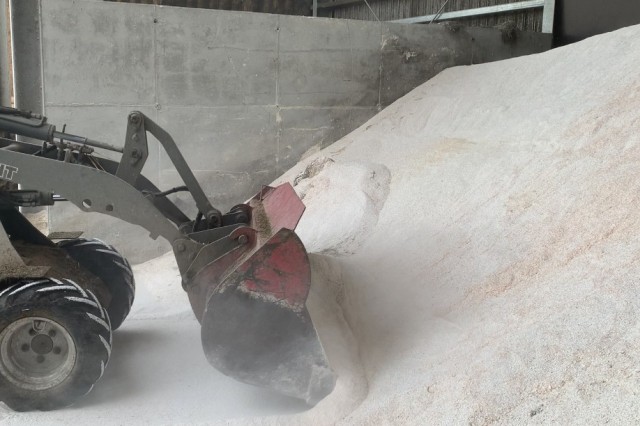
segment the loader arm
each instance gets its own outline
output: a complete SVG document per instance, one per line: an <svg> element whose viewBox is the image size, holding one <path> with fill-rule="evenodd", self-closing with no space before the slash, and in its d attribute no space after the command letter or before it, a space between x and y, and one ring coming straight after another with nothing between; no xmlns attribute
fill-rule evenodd
<svg viewBox="0 0 640 426"><path fill-rule="evenodd" d="M152 238L163 237L170 242L180 237L177 226L173 223L139 190L110 173L83 165L64 162L18 152L3 150L0 155L3 164L9 164L16 169L12 176L12 181L18 183L23 187L47 193L59 194L86 212L98 212L121 219L127 222L141 226L149 231Z"/></svg>
<svg viewBox="0 0 640 426"><path fill-rule="evenodd" d="M105 143L57 131L54 125L46 123L46 118L12 114L0 114L0 128L24 137L43 139L43 147L27 142L5 141L6 147L0 151L0 163L5 171L4 178L29 189L59 195L84 211L102 213L145 228L153 239L162 236L173 246L177 245L176 258L184 280L191 262L202 248L227 231L227 235L235 228L250 221L250 213L248 209L223 215L212 206L171 136L150 119L140 112L135 111L129 114L124 147L121 149ZM191 220L157 188L141 174L148 156L147 131L160 142L185 184L185 190L191 194L204 219ZM123 153L119 162L91 157L89 146ZM188 236L196 227L198 232L197 241ZM218 233L211 235L202 232L218 228Z"/></svg>
<svg viewBox="0 0 640 426"><path fill-rule="evenodd" d="M212 206L171 136L145 115L136 111L129 114L124 146L120 148L106 143L58 131L41 116L0 106L0 130L42 141L42 145L10 139L0 139L0 179L21 184L21 190L6 193L1 199L19 205L50 204L58 200L69 200L83 211L102 213L145 228L153 239L161 236L171 243L185 289L196 317L201 323L202 344L209 362L223 373L242 381L315 403L332 391L335 379L305 305L311 283L310 267L306 250L294 230L304 210L304 206L291 186L265 187L248 202L236 205L225 215ZM162 146L184 182L185 186L161 191L141 174L149 153L146 133L152 134ZM177 190L190 193L199 212L192 220L166 197ZM120 161L104 160L93 155L96 148L121 153Z"/></svg>

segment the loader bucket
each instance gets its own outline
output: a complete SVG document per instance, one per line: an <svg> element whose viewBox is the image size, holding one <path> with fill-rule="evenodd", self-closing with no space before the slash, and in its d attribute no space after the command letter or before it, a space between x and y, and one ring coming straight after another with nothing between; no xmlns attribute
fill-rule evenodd
<svg viewBox="0 0 640 426"><path fill-rule="evenodd" d="M243 250L230 251L205 267L195 275L193 288L200 290L189 293L195 311L200 320L203 349L209 362L224 374L246 383L271 389L283 394L305 400L308 404L315 404L331 392L335 384L335 376L328 364L324 351L305 305L311 282L310 264L304 245L293 231L305 207L288 183L275 188L266 187L248 203L252 208L251 232L249 242ZM202 306L194 303L196 294Z"/></svg>

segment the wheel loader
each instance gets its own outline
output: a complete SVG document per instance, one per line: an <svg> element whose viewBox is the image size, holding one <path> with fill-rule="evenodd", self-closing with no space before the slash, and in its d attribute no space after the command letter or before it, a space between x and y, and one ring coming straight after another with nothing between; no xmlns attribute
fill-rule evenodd
<svg viewBox="0 0 640 426"><path fill-rule="evenodd" d="M21 212L21 208L71 202L85 212L99 212L145 228L152 238L164 237L171 245L190 304L201 327L202 346L209 363L223 373L245 383L262 387L315 404L331 392L336 381L305 305L311 282L308 254L294 230L305 208L289 183L274 187L266 186L247 202L238 204L225 213L213 207L171 136L143 113L135 111L128 115L124 145L117 146L57 130L44 116L12 108L0 106L0 129L7 137L0 138L0 324L0 400L16 411L51 410L69 405L91 390L106 370L112 347L112 332L120 326L130 310L136 288L130 263L112 246L94 238L52 239L37 230ZM183 186L160 190L141 173L147 159L149 133L162 146L183 181ZM198 214L189 218L167 195L182 191L190 193ZM118 161L102 158L102 149L117 153Z"/></svg>

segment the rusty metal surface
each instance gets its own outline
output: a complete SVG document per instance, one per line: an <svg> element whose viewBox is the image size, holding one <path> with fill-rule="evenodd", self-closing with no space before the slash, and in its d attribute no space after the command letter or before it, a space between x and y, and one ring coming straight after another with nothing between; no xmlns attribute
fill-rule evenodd
<svg viewBox="0 0 640 426"><path fill-rule="evenodd" d="M308 261L306 251L302 243L292 231L296 226L305 208L289 182L275 188L266 186L249 201L252 213L250 226L231 227L231 231L226 234L217 235L215 240L201 247L183 274L185 289L196 317L201 320L207 300L231 274L252 277L246 284L252 291L262 287L270 290L274 295L281 294L289 301L289 308L301 311L308 293L310 282L308 275ZM177 259L185 252L179 242L175 245ZM294 236L298 244L289 244L294 238L288 237L285 241L283 229ZM278 296L271 299L277 303Z"/></svg>
<svg viewBox="0 0 640 426"><path fill-rule="evenodd" d="M261 229L269 232L268 238L283 228L294 230L296 227L305 209L304 205L295 192L295 191L290 183L285 183L275 188L265 186L250 202L251 207L254 209L253 222L254 227L260 232ZM268 228L265 228L266 224L264 219L268 220Z"/></svg>
<svg viewBox="0 0 640 426"><path fill-rule="evenodd" d="M257 298L261 298L300 313L304 308L309 291L311 281L310 276L309 261L304 246L295 233L282 227L275 235L247 260L237 268L235 274L241 277L242 281L239 285L238 290ZM219 291L225 291L224 287Z"/></svg>

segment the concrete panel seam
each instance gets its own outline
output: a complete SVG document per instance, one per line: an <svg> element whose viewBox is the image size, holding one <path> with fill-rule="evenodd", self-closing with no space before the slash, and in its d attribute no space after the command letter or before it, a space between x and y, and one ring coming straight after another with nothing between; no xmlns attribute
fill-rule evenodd
<svg viewBox="0 0 640 426"><path fill-rule="evenodd" d="M42 15L42 0L38 0L38 15L39 35L38 39L40 62L40 75L41 91L42 111L46 113L45 108L46 103L44 71L44 51L43 40Z"/></svg>
<svg viewBox="0 0 640 426"><path fill-rule="evenodd" d="M385 42L384 37L384 33L382 23L379 23L380 34L379 55L379 66L378 81L379 79L378 101L376 106L379 112L382 110L382 96L383 74L383 47Z"/></svg>
<svg viewBox="0 0 640 426"><path fill-rule="evenodd" d="M334 129L333 128L333 126L318 126L320 127L301 128L293 127L287 128L287 131L297 131L302 132L309 131L328 130Z"/></svg>
<svg viewBox="0 0 640 426"><path fill-rule="evenodd" d="M207 173L216 173L228 175L238 175L250 177L251 173L247 172L229 171L217 169L211 169L213 170L205 169L195 169L192 171L196 172ZM254 172L268 172L271 170L257 170L255 171L251 171ZM166 168L162 170L165 171L170 171L175 169Z"/></svg>
<svg viewBox="0 0 640 426"><path fill-rule="evenodd" d="M277 19L276 30L277 34L276 41L276 78L275 85L276 83L275 90L275 105L279 105L279 90L280 68L280 16L278 15Z"/></svg>
<svg viewBox="0 0 640 426"><path fill-rule="evenodd" d="M153 20L154 24L153 29L154 74L154 99L155 103L154 116L154 121L159 122L159 95L158 84L159 76L158 53L157 26L159 19L158 6L154 4L153 9ZM158 166L155 177L157 182L160 182L161 176L162 149L158 149L156 153Z"/></svg>
<svg viewBox="0 0 640 426"><path fill-rule="evenodd" d="M283 111L298 110L349 110L347 111L354 110L369 110L376 107L372 105L368 106L343 106L338 105L334 106L283 106L278 108Z"/></svg>
<svg viewBox="0 0 640 426"><path fill-rule="evenodd" d="M251 177L251 174L256 173L269 173L273 171L268 169L252 170L251 172L231 171L220 169L191 169L195 173L209 173L231 175L235 175L240 176ZM177 173L175 168L169 167L159 168L159 173L170 172L175 172Z"/></svg>
<svg viewBox="0 0 640 426"><path fill-rule="evenodd" d="M271 108L276 107L279 105L267 104L241 104L219 105L182 104L165 104L165 108L159 108L162 109L193 109L214 110L239 109L246 109L255 107L258 108ZM139 105L142 106L156 106L153 104L148 104L146 105ZM112 105L115 106L128 106L123 104L121 105ZM67 104L62 106L68 106Z"/></svg>
<svg viewBox="0 0 640 426"><path fill-rule="evenodd" d="M350 53L349 57L350 63L350 68L349 66L350 71L349 80L351 80L354 76L355 72L354 71L354 57L353 46L353 42L350 25L348 20L346 20L347 35L348 35Z"/></svg>
<svg viewBox="0 0 640 426"><path fill-rule="evenodd" d="M11 105L11 99L14 88L13 87L13 67L11 63L12 61L10 57L12 50L10 46L11 38L11 29L9 4L8 0L0 0L0 29L2 32L2 36L0 36L0 69L5 69L8 71L1 74L0 79L0 97L2 105L9 106Z"/></svg>
<svg viewBox="0 0 640 426"><path fill-rule="evenodd" d="M282 119L280 113L279 99L280 81L280 36L281 20L278 14L276 28L277 33L276 42L276 70L275 105L276 109L275 116L276 131L275 140L276 144L275 151L275 167L278 171L280 158L280 146L282 130Z"/></svg>
<svg viewBox="0 0 640 426"><path fill-rule="evenodd" d="M264 52L268 53L272 51L269 49L265 49L255 48L255 49L243 47L239 47L221 44L217 46L208 47L210 48L208 49L212 51L221 50L229 50L249 53ZM315 51L317 50L312 50Z"/></svg>
<svg viewBox="0 0 640 426"><path fill-rule="evenodd" d="M153 44L154 68L154 101L157 106L159 105L158 90L158 78L159 80L158 71L158 56L157 43L158 45L157 36L157 28L158 18L157 9L157 5L154 5L153 10L153 38L152 42ZM155 117L156 121L158 119L156 111Z"/></svg>
<svg viewBox="0 0 640 426"><path fill-rule="evenodd" d="M341 105L329 106L321 106L307 105L291 106L269 105L263 104L243 105L239 104L229 105L217 105L213 106L209 105L197 105L199 104L185 105L171 104L166 106L169 109L188 109L215 110L241 109L254 108L277 108L278 111L295 110L341 110L339 109L348 110L367 110L371 108L374 108L378 105L360 106ZM122 104L113 105L105 104L91 104L87 105L81 104L75 104L71 105L67 104L48 104L51 106L71 107L94 106L102 106L125 107L131 106L138 107L152 107L155 105L149 104L142 104L138 105ZM320 92L323 93L333 93L331 92Z"/></svg>
<svg viewBox="0 0 640 426"><path fill-rule="evenodd" d="M126 103L122 104L110 103L67 103L47 102L44 106L53 107L69 107L71 108L76 107L80 108L91 107L155 107L157 104L130 104Z"/></svg>
<svg viewBox="0 0 640 426"><path fill-rule="evenodd" d="M313 53L324 52L337 52L344 51L347 49L329 48L315 48L311 49L301 49L283 50L283 53ZM369 51L373 52L378 49L362 49L359 51ZM349 49L352 53L353 52L353 48L351 45Z"/></svg>
<svg viewBox="0 0 640 426"><path fill-rule="evenodd" d="M311 95L309 94L333 94L338 95L343 94L346 92L344 91L326 90L314 91L307 91L297 90L299 91L285 92L285 94ZM353 93L354 92L350 90L349 92ZM311 105L306 105L309 106L313 106Z"/></svg>

